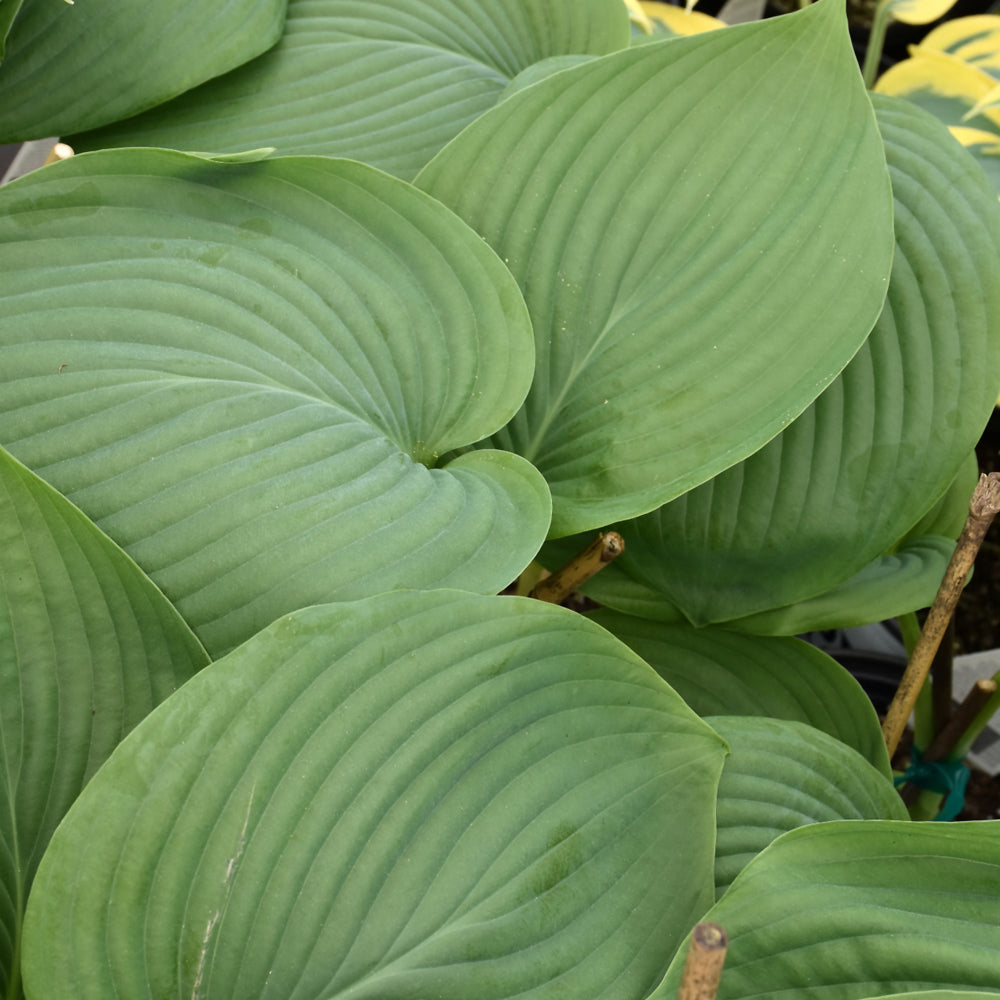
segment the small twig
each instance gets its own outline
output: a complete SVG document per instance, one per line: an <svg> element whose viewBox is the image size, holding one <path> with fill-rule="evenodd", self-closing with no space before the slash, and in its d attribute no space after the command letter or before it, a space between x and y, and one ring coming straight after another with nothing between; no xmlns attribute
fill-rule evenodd
<svg viewBox="0 0 1000 1000"><path fill-rule="evenodd" d="M728 942L725 930L717 924L710 922L703 922L696 925L692 933L677 1000L714 1000L717 992L725 959Z"/></svg>
<svg viewBox="0 0 1000 1000"><path fill-rule="evenodd" d="M62 142L57 142L52 148L47 157L43 165L48 165L52 163L67 159L75 154L71 146Z"/></svg>
<svg viewBox="0 0 1000 1000"><path fill-rule="evenodd" d="M618 533L613 531L600 535L582 552L563 567L541 581L534 587L529 596L546 602L559 604L575 590L624 551L624 541Z"/></svg>
<svg viewBox="0 0 1000 1000"><path fill-rule="evenodd" d="M969 754L973 745L991 721L993 717L1000 709L1000 671L996 671L992 677L987 679L997 686L998 690L994 692L973 721L966 729L953 751L952 756L959 759L963 759Z"/></svg>
<svg viewBox="0 0 1000 1000"><path fill-rule="evenodd" d="M996 681L989 679L980 679L975 683L959 706L951 716L948 723L935 737L923 756L925 762L930 763L949 759L967 731L996 692L998 687ZM904 802L908 806L913 805L919 795L920 790L917 785L908 782L899 790Z"/></svg>
<svg viewBox="0 0 1000 1000"><path fill-rule="evenodd" d="M997 683L991 679L980 679L975 683L959 706L952 715L947 725L937 734L924 755L924 760L929 762L946 760L950 757L965 732L988 702L997 689Z"/></svg>
<svg viewBox="0 0 1000 1000"><path fill-rule="evenodd" d="M970 501L970 512L907 667L883 723L883 734L890 757L894 754L918 694L926 679L930 666L958 600L988 527L1000 509L1000 473L982 474Z"/></svg>

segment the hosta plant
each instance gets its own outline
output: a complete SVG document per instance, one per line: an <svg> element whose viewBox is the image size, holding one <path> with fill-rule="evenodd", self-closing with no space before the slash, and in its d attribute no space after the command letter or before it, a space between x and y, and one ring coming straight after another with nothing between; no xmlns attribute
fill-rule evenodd
<svg viewBox="0 0 1000 1000"><path fill-rule="evenodd" d="M215 23L215 5L177 11L177 38L158 24L167 64L198 63L97 121L100 90L53 76L50 87L79 97L65 119L20 99L7 138L61 132L83 151L0 190L0 781L0 988L12 999L673 997L690 928L708 913L733 939L721 997L975 997L999 993L1000 837L995 824L911 824L896 792L874 711L854 681L795 632L881 618L927 604L962 522L969 458L1000 382L1000 206L977 165L926 112L864 90L837 0L765 22L633 46L622 2L291 0L279 42L255 25L211 59L178 39ZM604 607L590 617L501 592L534 560L550 567L614 524L627 551L589 585ZM31 94L69 13L27 0L0 13L7 40L0 95ZM151 51L145 33L112 53L122 75L139 75Z"/></svg>

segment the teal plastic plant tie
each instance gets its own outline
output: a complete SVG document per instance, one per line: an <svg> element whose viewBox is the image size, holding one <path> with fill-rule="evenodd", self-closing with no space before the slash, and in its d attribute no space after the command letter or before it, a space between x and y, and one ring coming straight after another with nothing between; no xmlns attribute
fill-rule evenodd
<svg viewBox="0 0 1000 1000"><path fill-rule="evenodd" d="M922 789L946 796L942 808L934 819L938 821L950 821L956 817L964 805L966 789L970 775L970 769L961 761L924 762L922 751L914 747L911 752L911 761L905 772L894 780L894 784L898 787L906 783L911 783Z"/></svg>

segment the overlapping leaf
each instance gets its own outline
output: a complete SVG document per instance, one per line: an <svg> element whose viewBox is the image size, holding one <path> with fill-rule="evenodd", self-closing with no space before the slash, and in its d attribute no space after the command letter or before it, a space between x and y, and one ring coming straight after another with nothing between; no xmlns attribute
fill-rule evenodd
<svg viewBox="0 0 1000 1000"><path fill-rule="evenodd" d="M841 369L867 335L881 308L891 253L891 206L882 151L837 4L821 2L798 14L690 38L647 44L570 69L510 97L463 132L419 174L417 184L454 208L499 252L521 284L536 332L537 374L524 408L495 441L529 458L544 472L554 494L553 534L564 535L653 509L756 450L801 411Z"/></svg>
<svg viewBox="0 0 1000 1000"><path fill-rule="evenodd" d="M996 823L903 823L891 821L841 821L808 826L784 835L752 861L706 918L721 923L729 933L730 945L718 995L719 1000L749 1000L773 996L820 995L829 1000L858 1000L933 990L997 992L997 929L1000 924L1000 832ZM676 959L667 977L652 996L658 1000L676 996L682 964Z"/></svg>
<svg viewBox="0 0 1000 1000"><path fill-rule="evenodd" d="M950 132L975 158L986 174L995 191L1000 195L1000 131L994 133L960 126L950 126Z"/></svg>
<svg viewBox="0 0 1000 1000"><path fill-rule="evenodd" d="M603 54L628 45L628 17L621 0L587 0L569 5L536 0L366 0L290 0L284 36L278 46L250 64L145 115L92 134L72 137L73 145L86 150L109 146L150 145L199 150L230 151L272 145L284 153L318 153L362 160L408 179L462 128L496 103L509 81L527 66L549 57L570 54Z"/></svg>
<svg viewBox="0 0 1000 1000"><path fill-rule="evenodd" d="M846 628L889 619L932 603L959 535L968 513L970 498L979 475L975 452L968 455L961 471L940 501L918 522L892 552L878 558L849 579L822 594L788 606L754 614L727 623L727 627L761 635L787 636L831 628ZM607 596L621 611L655 621L682 623L685 617L657 591L624 575L612 580ZM604 580L598 579L587 584L589 593L599 593ZM568 543L549 545L550 551L568 547Z"/></svg>
<svg viewBox="0 0 1000 1000"><path fill-rule="evenodd" d="M126 555L63 498L0 449L0 807L0 994L11 999L20 996L20 936L28 889L51 834L85 784L129 730L209 659L174 609Z"/></svg>
<svg viewBox="0 0 1000 1000"><path fill-rule="evenodd" d="M590 616L637 652L702 716L743 715L808 724L851 747L888 776L889 762L875 711L861 688L839 664L811 645L794 638L751 636L715 628L695 629L685 623L655 622L605 609Z"/></svg>
<svg viewBox="0 0 1000 1000"><path fill-rule="evenodd" d="M142 0L82 0L78 3L2 0L0 14L0 141L7 142L54 136L106 124L147 109L238 66L270 48L280 38L287 0L174 0L168 3L147 3Z"/></svg>
<svg viewBox="0 0 1000 1000"><path fill-rule="evenodd" d="M91 783L53 841L37 879L25 929L28 996L254 998L497 998L515 996L644 997L661 976L679 940L711 899L715 790L726 747L645 664L601 629L562 609L523 599L424 591L296 611L207 669L145 721Z"/></svg>
<svg viewBox="0 0 1000 1000"><path fill-rule="evenodd" d="M520 405L533 370L530 326L517 287L496 257L459 220L419 191L361 164L317 158L290 158L244 164L222 164L178 153L122 150L76 157L0 191L0 435L14 454L75 501L154 578L213 653L227 650L291 608L405 587L452 585L491 593L503 587L531 560L548 526L549 500L542 477L517 455L473 452L436 469L439 455L496 431Z"/></svg>
<svg viewBox="0 0 1000 1000"><path fill-rule="evenodd" d="M847 580L824 593L795 604L735 619L728 627L763 635L795 635L805 632L854 627L891 619L931 605L955 547L953 539L937 536L912 538L896 551L878 558Z"/></svg>
<svg viewBox="0 0 1000 1000"><path fill-rule="evenodd" d="M850 579L894 546L947 490L978 438L996 400L1000 370L1000 204L973 161L930 116L908 104L875 95L893 181L897 247L887 303L874 332L844 372L796 422L755 455L651 515L618 527L628 541L625 555L594 581L593 594L601 602L615 604L617 580L625 576L662 595L696 624L729 621L817 596ZM795 631L818 626L796 619Z"/></svg>
<svg viewBox="0 0 1000 1000"><path fill-rule="evenodd" d="M877 559L843 583L822 594L791 606L760 613L738 620L734 627L754 633L788 635L831 628L848 628L894 618L918 608L929 607L933 601L969 512L969 502L979 477L978 459L974 450L967 457L954 481L945 494L900 541L893 551Z"/></svg>
<svg viewBox="0 0 1000 1000"><path fill-rule="evenodd" d="M717 896L721 896L741 870L779 835L810 823L854 819L908 819L906 808L887 774L879 771L853 749L814 727L794 721L733 716L713 716L705 720L726 740L730 748L719 787L715 874Z"/></svg>

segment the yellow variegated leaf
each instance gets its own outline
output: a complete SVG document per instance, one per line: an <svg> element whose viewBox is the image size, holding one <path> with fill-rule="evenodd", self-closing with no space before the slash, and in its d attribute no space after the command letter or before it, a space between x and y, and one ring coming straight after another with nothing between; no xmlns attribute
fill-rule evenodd
<svg viewBox="0 0 1000 1000"><path fill-rule="evenodd" d="M997 82L987 73L949 54L920 48L911 49L911 58L898 63L881 76L874 87L876 92L907 98L929 111L949 126L963 124L972 116L979 118L978 125L986 124L983 119L1000 129L1000 107L986 107L976 111L977 106L991 95Z"/></svg>
<svg viewBox="0 0 1000 1000"><path fill-rule="evenodd" d="M657 0L645 0L640 4L647 15L664 26L671 32L678 35L692 35L727 26L724 22L712 16L693 10L694 4L693 0L688 0L685 9Z"/></svg>
<svg viewBox="0 0 1000 1000"><path fill-rule="evenodd" d="M965 126L950 126L950 132L965 148L978 147L979 152L989 155L1000 155L1000 134L992 132Z"/></svg>
<svg viewBox="0 0 1000 1000"><path fill-rule="evenodd" d="M954 4L955 0L889 0L888 7L889 13L893 20L916 25L927 24L937 20L949 11Z"/></svg>
<svg viewBox="0 0 1000 1000"><path fill-rule="evenodd" d="M978 115L989 108L997 106L1000 102L1000 85L997 86L977 102L975 106L963 116L963 122Z"/></svg>
<svg viewBox="0 0 1000 1000"><path fill-rule="evenodd" d="M932 30L920 43L920 49L947 53L995 76L1000 77L1000 16L984 14L950 20Z"/></svg>

